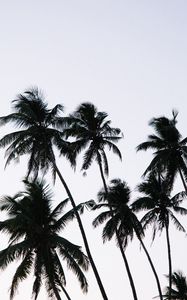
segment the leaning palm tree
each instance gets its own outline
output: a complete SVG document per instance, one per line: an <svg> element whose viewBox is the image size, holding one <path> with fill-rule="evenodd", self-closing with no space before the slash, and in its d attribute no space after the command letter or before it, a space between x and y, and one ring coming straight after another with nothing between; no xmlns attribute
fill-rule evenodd
<svg viewBox="0 0 187 300"><path fill-rule="evenodd" d="M142 238L144 234L142 226L137 217L132 210L129 204L130 200L130 190L126 183L119 179L113 179L107 187L107 194L104 188L98 194L98 198L99 204L95 205L93 209L98 209L103 208L105 210L97 216L93 222L94 228L101 224L105 223L102 236L104 242L111 239L115 234L117 230L118 235L116 240L119 246L119 238L123 248L123 254L126 260L127 266L127 270L131 285L133 291L135 289L134 284L128 263L125 253L126 246L128 245L129 240L133 240L134 234L138 238L144 250L149 262L155 277L160 297L161 300L162 300L162 293L160 284L158 276L150 256L143 242ZM112 214L110 213L112 208Z"/></svg>
<svg viewBox="0 0 187 300"><path fill-rule="evenodd" d="M172 277L172 283L174 288L171 289L171 293L168 285L165 289L164 295L163 295L165 300L169 299L168 297L170 293L171 295L171 300L187 300L187 282L186 278L181 271L175 271L177 272L173 272Z"/></svg>
<svg viewBox="0 0 187 300"><path fill-rule="evenodd" d="M169 229L170 221L172 221L176 228L181 231L185 232L184 228L181 224L176 217L174 213L178 213L182 215L187 215L187 209L180 206L181 203L186 195L186 192L181 192L172 197L170 196L172 185L168 183L168 180L164 179L160 174L152 173L147 179L138 186L138 191L144 195L138 198L132 205L133 210L137 212L144 210L149 210L143 217L141 221L145 230L149 225L153 225L153 240L154 240L156 232L165 229L166 235L167 246L168 254L169 276L169 286L171 291L172 285L172 267L171 250L169 233ZM171 294L168 298L171 300Z"/></svg>
<svg viewBox="0 0 187 300"><path fill-rule="evenodd" d="M81 151L85 150L83 157L82 171L86 172L93 162L96 161L99 167L100 172L105 191L107 194L107 186L106 181L104 177L109 175L109 168L108 161L106 153L106 149L111 150L121 159L122 159L121 153L116 144L122 137L121 130L118 128L111 127L111 121L107 119L108 116L106 112L99 112L96 106L89 102L85 102L80 105L76 110L76 111L69 115L66 119L67 128L64 131L65 137L73 139L71 143L71 147L73 154L74 160ZM133 281L128 264L127 260L124 253L122 243L119 236L116 230L116 236L118 240L119 248L123 258L126 267L128 271L130 281L133 293L134 299L137 300L137 295ZM110 207L111 217L113 212Z"/></svg>
<svg viewBox="0 0 187 300"><path fill-rule="evenodd" d="M17 268L12 281L10 291L10 299L13 298L20 282L28 277L32 270L34 270L33 297L37 299L43 280L44 280L48 296L51 299L55 298L61 300L60 291L62 290L65 294L67 299L72 300L65 289L66 279L64 269L60 259L61 258L67 263L67 267L74 272L80 283L82 290L86 293L88 286L83 270L88 270L88 259L82 252L80 247L72 243L65 238L60 236L59 233L71 218L71 212L65 213L59 218L68 202L69 198L63 201L52 210L52 194L48 186L42 180L32 181L25 180L25 190L16 194L12 197L6 196L1 199L0 210L7 212L8 216L4 221L0 222L0 231L9 235L9 242L8 247L0 251L0 268L4 269L13 261L21 260L20 264Z"/></svg>
<svg viewBox="0 0 187 300"><path fill-rule="evenodd" d="M153 118L149 123L153 128L157 134L152 134L148 136L148 141L144 142L137 146L137 151L151 149L156 152L153 153L154 157L144 173L144 175L153 171L158 170L164 172L169 180L173 182L177 174L179 174L181 178L185 190L187 193L187 187L186 183L187 175L187 137L183 138L180 133L176 126L177 120L176 120L178 113L175 111L173 111L173 118L169 119L165 117Z"/></svg>
<svg viewBox="0 0 187 300"><path fill-rule="evenodd" d="M106 153L106 149L111 150L122 160L121 154L118 148L115 144L122 138L121 130L118 128L111 127L111 121L107 118L108 116L106 112L100 112L95 105L89 102L85 102L80 105L75 111L66 118L66 121L68 125L64 131L66 138L71 138L72 142L71 145L73 153L74 160L81 151L85 151L83 157L82 170L85 174L88 169L95 160L98 164L102 180L106 193L107 191L107 187L105 178L105 174L107 177L109 173L109 168L108 161ZM121 243L119 238L120 249L123 257L123 252ZM136 300L137 298L136 293L134 289L134 296Z"/></svg>
<svg viewBox="0 0 187 300"><path fill-rule="evenodd" d="M32 173L36 179L39 172L46 173L49 169L53 172L54 180L57 174L67 193L76 216L83 240L87 254L91 264L94 274L104 300L108 300L105 290L96 266L91 253L85 231L73 197L67 184L62 174L57 166L54 151L55 146L60 152L63 155L74 165L75 163L74 157L71 150L70 143L63 140L63 131L64 119L60 114L63 110L63 105L57 105L53 108L49 109L46 102L44 100L42 93L36 88L24 92L24 94L19 94L13 102L13 110L14 112L6 116L0 117L0 126L12 123L21 129L5 135L0 141L0 148L7 147L5 154L7 158L6 163L6 167L12 160L17 161L22 156L26 154L29 156L27 178Z"/></svg>

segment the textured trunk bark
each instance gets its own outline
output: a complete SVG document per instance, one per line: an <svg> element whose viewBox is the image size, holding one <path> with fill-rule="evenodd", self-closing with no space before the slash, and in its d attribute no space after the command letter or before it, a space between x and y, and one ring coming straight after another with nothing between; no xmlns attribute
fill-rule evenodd
<svg viewBox="0 0 187 300"><path fill-rule="evenodd" d="M88 243L87 239L82 222L80 217L79 214L76 209L76 205L69 189L65 181L56 164L54 164L54 167L57 174L60 180L63 185L70 200L73 208L75 211L75 213L78 223L82 236L85 248L91 265L96 279L101 292L102 296L104 300L108 300L105 290L100 277L97 269L93 259L91 253Z"/></svg>

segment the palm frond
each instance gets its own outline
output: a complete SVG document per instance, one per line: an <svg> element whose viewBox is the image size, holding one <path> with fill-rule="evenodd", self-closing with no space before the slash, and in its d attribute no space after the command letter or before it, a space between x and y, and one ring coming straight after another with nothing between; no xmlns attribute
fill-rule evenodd
<svg viewBox="0 0 187 300"><path fill-rule="evenodd" d="M34 298L34 300L36 300L38 296L39 292L41 288L42 282L42 274L43 260L41 252L42 252L41 249L37 249L36 253L36 257L34 263L34 273L35 279L33 285L32 291L32 295Z"/></svg>
<svg viewBox="0 0 187 300"><path fill-rule="evenodd" d="M20 282L26 279L30 272L33 262L33 255L32 251L31 251L27 253L21 263L16 270L16 271L13 278L11 285L10 294L10 299L13 299L14 296Z"/></svg>
<svg viewBox="0 0 187 300"><path fill-rule="evenodd" d="M101 153L101 155L103 163L104 168L104 172L106 175L107 177L109 174L109 167L107 158L106 154L104 150L102 150Z"/></svg>
<svg viewBox="0 0 187 300"><path fill-rule="evenodd" d="M118 228L118 223L121 221L117 218L119 217L114 216L116 217L114 217L107 221L103 229L102 233L102 237L104 244L107 240L109 241L115 236L117 228Z"/></svg>
<svg viewBox="0 0 187 300"><path fill-rule="evenodd" d="M138 212L143 210L152 209L154 207L155 203L152 199L152 198L148 196L143 196L145 197L140 197L135 200L132 204L131 206L133 211Z"/></svg>
<svg viewBox="0 0 187 300"><path fill-rule="evenodd" d="M93 144L91 144L87 151L84 154L83 159L83 163L81 171L82 170L87 170L89 168L93 161L97 156L97 149L95 149Z"/></svg>
<svg viewBox="0 0 187 300"><path fill-rule="evenodd" d="M56 218L63 210L67 205L69 202L69 198L68 198L64 200L59 203L53 210L50 215L50 219L52 220Z"/></svg>
<svg viewBox="0 0 187 300"><path fill-rule="evenodd" d="M100 225L105 222L105 221L111 217L111 213L110 211L107 211L100 213L94 220L92 223L94 227L94 228L98 226L99 225ZM98 208L100 208L99 205Z"/></svg>
<svg viewBox="0 0 187 300"><path fill-rule="evenodd" d="M84 274L79 266L81 261L83 257L81 256L80 255L80 250L79 253L75 252L70 253L68 250L63 247L63 249L59 244L59 250L62 258L66 261L68 269L69 269L74 272L80 283L81 287L81 290L82 288L83 292L87 292L88 288L88 284L86 278ZM84 259L82 260L85 260L85 256ZM78 263L76 261L77 259ZM83 263L82 266L83 268ZM84 262L85 264L85 261ZM88 264L88 261L87 262Z"/></svg>
<svg viewBox="0 0 187 300"><path fill-rule="evenodd" d="M11 245L9 246L5 249L0 251L0 268L5 269L9 263L13 262L14 260L18 259L23 255L27 253L29 248L30 248L30 242L29 240L25 240L21 242L14 245Z"/></svg>
<svg viewBox="0 0 187 300"><path fill-rule="evenodd" d="M116 145L109 141L103 141L103 145L107 146L109 149L110 150L112 150L114 154L116 154L120 159L121 160L122 160L122 156L120 151Z"/></svg>
<svg viewBox="0 0 187 300"><path fill-rule="evenodd" d="M174 215L170 210L169 215L170 217L173 222L173 223L178 230L181 231L185 232L185 229Z"/></svg>

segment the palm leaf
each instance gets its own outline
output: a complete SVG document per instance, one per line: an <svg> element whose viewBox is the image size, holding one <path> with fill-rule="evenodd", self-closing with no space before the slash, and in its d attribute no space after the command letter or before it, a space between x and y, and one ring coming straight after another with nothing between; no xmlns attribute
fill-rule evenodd
<svg viewBox="0 0 187 300"><path fill-rule="evenodd" d="M97 226L102 224L103 223L108 219L111 217L111 213L110 211L106 211L101 213L94 219L94 221L92 223L94 227L98 227ZM99 204L98 207L99 208L100 208Z"/></svg>
<svg viewBox="0 0 187 300"><path fill-rule="evenodd" d="M0 268L5 269L9 263L14 261L14 260L18 259L23 255L27 253L29 248L30 248L30 242L29 240L25 240L21 242L14 245L11 245L9 246L5 249L0 251Z"/></svg>
<svg viewBox="0 0 187 300"><path fill-rule="evenodd" d="M178 230L181 231L185 232L185 229L173 214L170 210L169 216L170 214L170 217L173 222L173 223Z"/></svg>
<svg viewBox="0 0 187 300"><path fill-rule="evenodd" d="M31 251L27 253L19 266L16 271L13 278L10 291L10 299L13 299L14 296L19 284L19 282L24 281L22 280L26 279L30 272L33 262L33 255L32 251Z"/></svg>

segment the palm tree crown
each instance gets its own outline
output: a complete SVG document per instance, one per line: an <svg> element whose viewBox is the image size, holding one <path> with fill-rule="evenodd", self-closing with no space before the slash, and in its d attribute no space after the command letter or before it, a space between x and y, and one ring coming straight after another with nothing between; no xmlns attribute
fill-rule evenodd
<svg viewBox="0 0 187 300"><path fill-rule="evenodd" d="M0 210L8 212L8 218L0 223L0 231L9 234L9 244L7 248L0 251L0 268L4 269L10 263L18 259L22 260L15 273L12 282L10 292L10 296L12 299L18 287L19 282L27 278L33 267L35 279L33 285L33 295L36 300L43 280L45 281L46 288L49 298L54 298L61 299L58 292L62 290L68 295L64 288L66 281L64 270L60 260L60 256L67 263L67 267L73 271L77 277L84 292L87 291L88 284L82 270L88 270L88 259L82 252L80 247L70 242L65 238L60 236L59 233L64 227L71 217L68 212L59 218L59 216L63 211L69 200L67 199L63 201L52 210L52 194L48 186L42 181L38 180L34 182L24 180L26 188L24 192L17 193L14 197L6 196L1 200L0 206ZM67 298L70 299L69 295Z"/></svg>
<svg viewBox="0 0 187 300"><path fill-rule="evenodd" d="M18 95L16 100L13 101L13 113L6 116L0 117L0 125L4 125L8 123L13 122L18 127L22 129L5 135L0 141L0 147L4 147L8 146L6 153L7 158L6 165L10 163L12 160L16 160L21 156L25 154L29 154L28 169L27 177L32 171L36 178L40 169L45 173L50 168L52 170L55 177L55 168L54 170L55 157L53 149L53 144L70 159L70 149L67 142L62 139L62 134L60 130L64 119L59 115L63 110L63 106L59 104L52 109L48 109L47 104L44 100L40 91L36 88L25 91L26 92L23 94Z"/></svg>
<svg viewBox="0 0 187 300"><path fill-rule="evenodd" d="M86 149L85 153L84 153L82 169L86 171L90 166L94 159L98 162L103 164L105 173L108 175L109 170L107 158L105 148L113 151L121 160L121 154L115 143L119 141L122 137L121 132L119 128L114 128L110 126L111 121L106 119L108 116L106 112L99 112L95 106L91 103L87 102L81 104L73 114L66 118L67 122L69 126L65 131L66 137L72 137L76 139L72 144L72 148L74 145L74 153L77 154L83 150Z"/></svg>
<svg viewBox="0 0 187 300"><path fill-rule="evenodd" d="M184 192L181 192L172 197L170 197L172 186L171 184L169 185L168 181L159 174L153 173L148 176L148 178L138 186L138 191L144 194L143 196L138 198L132 205L133 210L137 212L144 210L149 210L144 216L141 221L145 229L151 224L153 224L153 240L157 231L169 226L169 219L171 219L176 227L181 231L185 231L184 227L180 223L175 216L174 213L178 213L183 215L187 213L187 209L180 206L181 203L186 195Z"/></svg>
<svg viewBox="0 0 187 300"><path fill-rule="evenodd" d="M173 111L173 118L169 119L165 117L153 118L148 125L152 126L156 133L148 136L148 141L144 142L137 146L137 151L142 150L152 149L156 152L153 153L154 157L150 164L144 173L144 175L153 171L158 170L163 172L164 171L168 180L173 181L177 173L179 172L185 188L186 192L187 192L185 181L183 175L187 178L187 169L186 165L187 161L187 137L183 139L180 133L176 127L177 119L176 121L177 112Z"/></svg>
<svg viewBox="0 0 187 300"><path fill-rule="evenodd" d="M174 300L187 300L187 282L186 278L181 271L177 271L172 274L172 281L173 287L171 291L171 299ZM165 290L164 297L164 299L168 299L169 291L169 286L167 286Z"/></svg>
<svg viewBox="0 0 187 300"><path fill-rule="evenodd" d="M93 222L94 227L98 226L108 220L103 228L103 232L102 236L104 241L109 240L114 236L116 228L124 249L127 245L130 238L131 241L135 232L139 237L143 235L143 230L141 224L134 213L131 209L129 205L130 199L130 190L125 181L121 181L120 179L113 179L107 189L108 193L107 194L103 188L98 194L98 201L102 203L96 205L93 209L106 208L108 209L98 215ZM112 210L112 216L111 214L110 207Z"/></svg>

